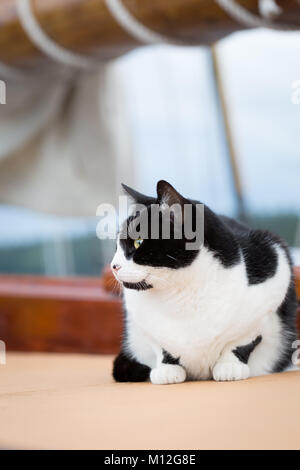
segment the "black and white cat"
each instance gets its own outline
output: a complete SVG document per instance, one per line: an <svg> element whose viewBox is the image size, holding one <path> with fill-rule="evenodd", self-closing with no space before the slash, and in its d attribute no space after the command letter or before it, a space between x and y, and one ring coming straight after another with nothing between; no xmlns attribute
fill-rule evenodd
<svg viewBox="0 0 300 470"><path fill-rule="evenodd" d="M122 350L114 362L113 377L120 382L136 382L150 380L155 384L179 383L186 380L211 379L218 381L239 380L272 372L279 372L291 365L292 344L296 339L296 296L290 256L286 245L282 240L267 231L253 230L230 218L218 216L204 205L204 243L196 250L186 251L186 239L140 239L118 236L117 249L111 265L116 278L124 286L125 330ZM157 186L157 199L145 196L124 185L126 192L138 203L146 206L145 210L151 223L151 205L159 204L161 208L174 204L197 204L197 202L183 198L168 182L160 181ZM129 231L134 219L131 215L125 222L120 233Z"/></svg>

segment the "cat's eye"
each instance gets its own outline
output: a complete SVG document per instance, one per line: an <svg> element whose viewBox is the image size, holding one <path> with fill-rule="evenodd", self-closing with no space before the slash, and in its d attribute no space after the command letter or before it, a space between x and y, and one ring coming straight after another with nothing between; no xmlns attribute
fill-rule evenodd
<svg viewBox="0 0 300 470"><path fill-rule="evenodd" d="M134 245L135 249L138 249L140 247L144 240L140 238L139 238L135 240L134 241Z"/></svg>

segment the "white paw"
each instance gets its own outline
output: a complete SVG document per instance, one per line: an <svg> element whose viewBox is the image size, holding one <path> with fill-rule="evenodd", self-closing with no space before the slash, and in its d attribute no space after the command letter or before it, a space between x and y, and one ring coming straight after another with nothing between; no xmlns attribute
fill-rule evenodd
<svg viewBox="0 0 300 470"><path fill-rule="evenodd" d="M213 370L213 377L215 381L231 381L244 380L250 377L250 370L248 365L240 362L222 362L216 364Z"/></svg>
<svg viewBox="0 0 300 470"><path fill-rule="evenodd" d="M153 384L157 384L159 385L179 383L184 382L186 378L186 372L184 368L178 365L161 364L159 367L152 369L150 375L150 379Z"/></svg>

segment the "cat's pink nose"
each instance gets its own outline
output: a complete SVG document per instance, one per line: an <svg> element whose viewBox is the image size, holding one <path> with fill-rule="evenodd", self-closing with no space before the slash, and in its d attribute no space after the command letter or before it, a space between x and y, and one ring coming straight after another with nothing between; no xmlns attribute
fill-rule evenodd
<svg viewBox="0 0 300 470"><path fill-rule="evenodd" d="M120 270L121 268L122 267L118 264L114 264L112 267L112 269L116 272Z"/></svg>

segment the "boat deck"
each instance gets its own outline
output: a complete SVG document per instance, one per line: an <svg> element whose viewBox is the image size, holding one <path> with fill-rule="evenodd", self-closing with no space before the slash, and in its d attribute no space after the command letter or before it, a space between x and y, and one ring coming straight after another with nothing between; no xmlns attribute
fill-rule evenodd
<svg viewBox="0 0 300 470"><path fill-rule="evenodd" d="M0 366L0 448L13 449L181 449L300 449L300 402L299 398L300 382L300 372L289 372L232 383L198 382L164 386L156 386L149 383L137 384L115 384L111 377L112 356L57 354L8 353L6 366Z"/></svg>

